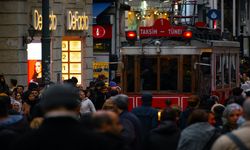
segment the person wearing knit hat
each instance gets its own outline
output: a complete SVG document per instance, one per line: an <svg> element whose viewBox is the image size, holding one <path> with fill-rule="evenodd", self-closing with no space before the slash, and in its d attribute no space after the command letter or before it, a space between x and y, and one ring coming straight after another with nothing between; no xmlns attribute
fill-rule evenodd
<svg viewBox="0 0 250 150"><path fill-rule="evenodd" d="M80 107L80 102L79 98L78 91L77 89L71 86L67 85L55 85L50 87L44 91L41 97L41 107L46 111L48 111L63 107L64 108L70 111L72 111L76 108Z"/></svg>

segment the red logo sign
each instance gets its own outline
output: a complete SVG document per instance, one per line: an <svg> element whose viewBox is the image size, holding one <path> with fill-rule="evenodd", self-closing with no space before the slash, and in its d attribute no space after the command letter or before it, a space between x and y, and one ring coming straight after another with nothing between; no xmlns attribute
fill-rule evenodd
<svg viewBox="0 0 250 150"><path fill-rule="evenodd" d="M166 19L162 18L156 20L153 26L149 27L139 27L139 34L141 38L146 37L182 37L183 31L187 28L184 26L171 26L170 22Z"/></svg>
<svg viewBox="0 0 250 150"><path fill-rule="evenodd" d="M99 25L95 25L97 26L93 26L93 37L96 38L100 38L104 37L105 33L106 33L105 28Z"/></svg>

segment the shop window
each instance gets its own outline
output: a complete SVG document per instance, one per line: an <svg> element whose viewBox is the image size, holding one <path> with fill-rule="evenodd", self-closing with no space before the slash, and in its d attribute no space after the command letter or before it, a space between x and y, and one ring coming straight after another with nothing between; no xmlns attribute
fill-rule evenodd
<svg viewBox="0 0 250 150"><path fill-rule="evenodd" d="M160 61L160 90L177 90L177 86L178 72L178 67L177 58L174 58L169 57L165 58L161 58Z"/></svg>
<svg viewBox="0 0 250 150"><path fill-rule="evenodd" d="M141 66L140 72L141 78L141 89L144 90L157 90L157 59L155 58L141 58L141 62L140 66Z"/></svg>
<svg viewBox="0 0 250 150"><path fill-rule="evenodd" d="M111 39L95 39L93 42L93 48L94 52L104 52L108 53L111 52Z"/></svg>
<svg viewBox="0 0 250 150"><path fill-rule="evenodd" d="M81 41L79 40L72 40L68 41L64 40L66 41L62 41L62 80L65 80L70 78L74 76L75 77L78 79L78 84L81 84L81 75L82 71L81 70L82 67L81 62Z"/></svg>

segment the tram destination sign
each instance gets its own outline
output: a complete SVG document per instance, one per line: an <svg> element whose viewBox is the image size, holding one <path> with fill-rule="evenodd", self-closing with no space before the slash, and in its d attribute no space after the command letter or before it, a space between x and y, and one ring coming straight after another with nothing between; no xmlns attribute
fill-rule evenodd
<svg viewBox="0 0 250 150"><path fill-rule="evenodd" d="M155 21L153 26L147 27L139 27L139 35L141 38L148 37L182 37L183 32L185 31L186 27L182 26L171 26L170 22L167 19L161 18Z"/></svg>

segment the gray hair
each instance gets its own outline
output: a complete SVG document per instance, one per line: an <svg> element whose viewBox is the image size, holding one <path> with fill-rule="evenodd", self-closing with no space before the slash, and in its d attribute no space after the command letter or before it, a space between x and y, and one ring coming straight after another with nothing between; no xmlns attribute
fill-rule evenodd
<svg viewBox="0 0 250 150"><path fill-rule="evenodd" d="M128 110L128 96L124 94L118 94L120 95L112 96L111 98L117 107L122 110Z"/></svg>
<svg viewBox="0 0 250 150"><path fill-rule="evenodd" d="M244 117L248 120L250 120L250 98L247 98L244 103L243 106L244 113Z"/></svg>
<svg viewBox="0 0 250 150"><path fill-rule="evenodd" d="M230 114L234 113L232 112L236 110L241 110L242 108L239 104L233 103L228 105L227 105L223 113L223 117L227 118L231 115Z"/></svg>

